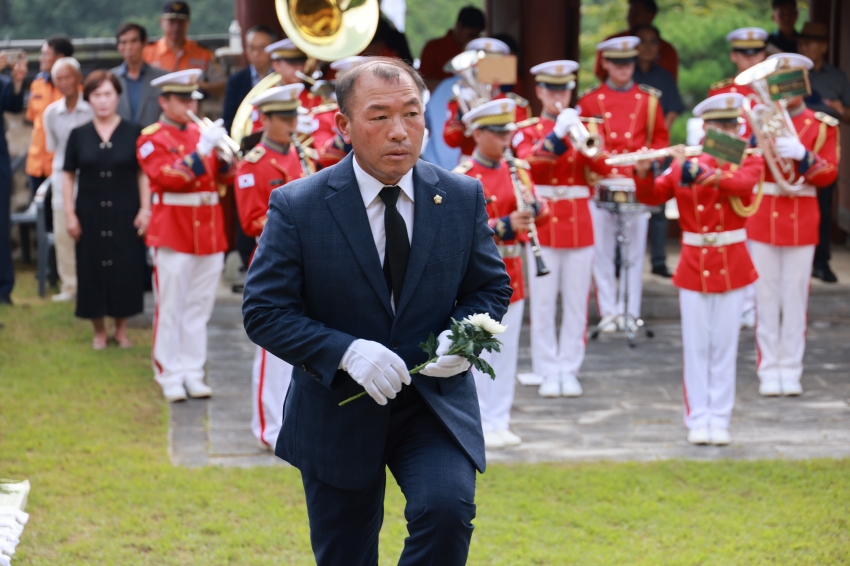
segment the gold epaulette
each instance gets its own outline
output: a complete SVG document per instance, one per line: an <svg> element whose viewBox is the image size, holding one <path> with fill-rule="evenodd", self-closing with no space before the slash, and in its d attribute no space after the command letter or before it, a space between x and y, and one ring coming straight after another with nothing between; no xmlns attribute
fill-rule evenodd
<svg viewBox="0 0 850 566"><path fill-rule="evenodd" d="M732 78L729 78L716 82L710 85L710 90L716 90L731 86L734 82Z"/></svg>
<svg viewBox="0 0 850 566"><path fill-rule="evenodd" d="M834 127L839 125L839 120L832 116L823 112L816 112L814 115L816 119L830 126Z"/></svg>
<svg viewBox="0 0 850 566"><path fill-rule="evenodd" d="M596 85L595 85L588 88L580 92L578 96L579 98L580 99L589 94L597 90L601 87L601 83Z"/></svg>
<svg viewBox="0 0 850 566"><path fill-rule="evenodd" d="M141 130L141 135L151 135L157 132L162 126L160 122L156 122Z"/></svg>
<svg viewBox="0 0 850 566"><path fill-rule="evenodd" d="M265 154L267 150L263 147L257 144L244 158L245 161L252 164L257 163Z"/></svg>
<svg viewBox="0 0 850 566"><path fill-rule="evenodd" d="M525 108L529 105L529 101L515 93L511 92L506 92L505 96L515 101L517 106L521 108Z"/></svg>
<svg viewBox="0 0 850 566"><path fill-rule="evenodd" d="M535 117L536 118L530 118L517 123L516 124L517 128L520 129L531 126L535 125L539 123L540 119Z"/></svg>
<svg viewBox="0 0 850 566"><path fill-rule="evenodd" d="M303 150L306 156L310 159L314 161L318 160L319 156L318 151L315 149L311 147L304 147Z"/></svg>
<svg viewBox="0 0 850 566"><path fill-rule="evenodd" d="M451 171L459 174L465 174L472 169L473 165L473 161L470 159L460 164Z"/></svg>
<svg viewBox="0 0 850 566"><path fill-rule="evenodd" d="M642 84L638 84L638 88L642 91L656 98L660 98L662 94L662 91L648 85Z"/></svg>
<svg viewBox="0 0 850 566"><path fill-rule="evenodd" d="M514 158L515 165L519 168L527 170L531 169L530 165L526 160L518 158Z"/></svg>
<svg viewBox="0 0 850 566"><path fill-rule="evenodd" d="M337 103L327 103L313 108L313 113L315 114L338 110L339 107Z"/></svg>

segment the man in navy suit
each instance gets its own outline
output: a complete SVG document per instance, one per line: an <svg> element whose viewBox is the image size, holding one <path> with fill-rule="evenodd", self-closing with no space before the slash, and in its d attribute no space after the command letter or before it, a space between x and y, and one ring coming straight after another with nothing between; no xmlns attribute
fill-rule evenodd
<svg viewBox="0 0 850 566"><path fill-rule="evenodd" d="M245 52L249 65L245 68L229 77L226 86L222 117L225 129L230 133L233 120L240 105L253 87L270 73L271 65L271 55L265 52L265 47L277 41L277 36L272 29L264 25L257 25L250 28L245 34Z"/></svg>
<svg viewBox="0 0 850 566"><path fill-rule="evenodd" d="M445 355L412 377L406 369L427 360L418 344L434 332L445 352L451 320L482 312L499 321L507 310L512 289L488 225L481 183L418 160L424 132L421 77L402 61L375 57L338 77L336 127L354 151L335 165L272 192L268 219L246 281L243 310L246 332L255 343L295 366L275 454L301 470L310 523L312 548L318 565L375 565L378 561L378 537L382 521L387 466L405 495L408 534L399 564L465 565L475 517L475 471L485 471L483 437L474 381L465 358ZM338 403L365 390L370 395L340 407Z"/></svg>

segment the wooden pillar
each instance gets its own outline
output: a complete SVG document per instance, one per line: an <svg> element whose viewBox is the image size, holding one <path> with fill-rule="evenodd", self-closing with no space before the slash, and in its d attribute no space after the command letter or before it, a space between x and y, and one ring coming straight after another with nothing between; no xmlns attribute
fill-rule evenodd
<svg viewBox="0 0 850 566"><path fill-rule="evenodd" d="M235 16L241 27L242 33L243 46L247 30L256 25L265 25L269 27L277 33L279 38L284 38L285 36L279 21L277 17L274 0L235 0Z"/></svg>

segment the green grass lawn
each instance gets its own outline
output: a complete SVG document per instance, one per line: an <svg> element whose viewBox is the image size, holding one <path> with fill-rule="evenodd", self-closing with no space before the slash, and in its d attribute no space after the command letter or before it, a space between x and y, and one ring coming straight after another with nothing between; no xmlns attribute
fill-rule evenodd
<svg viewBox="0 0 850 566"><path fill-rule="evenodd" d="M149 330L132 330L131 337L137 345L131 350L91 351L89 323L74 319L71 306L37 299L31 271L19 273L15 308L0 307L0 430L0 477L28 478L32 484L28 510L32 515L13 563L18 565L245 564L311 564L312 558L299 472L287 468L238 469L173 467L168 460L167 408L152 378L149 361ZM770 461L713 463L672 461L646 464L494 465L480 478L470 564L492 565L639 564L849 564L850 556L850 466L847 461L820 460L801 462ZM392 479L382 540L381 564L395 564L406 533L402 514L403 500Z"/></svg>

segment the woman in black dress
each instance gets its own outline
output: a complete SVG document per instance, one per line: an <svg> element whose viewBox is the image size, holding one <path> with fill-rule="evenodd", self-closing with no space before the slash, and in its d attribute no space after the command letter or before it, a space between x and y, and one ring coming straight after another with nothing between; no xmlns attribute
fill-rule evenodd
<svg viewBox="0 0 850 566"><path fill-rule="evenodd" d="M76 241L78 287L76 317L91 319L94 327L93 349L104 349L107 343L105 316L116 318L114 338L121 347L132 347L126 333L127 318L143 311L144 244L143 239L150 216L150 198L147 178L141 172L136 159L136 140L140 133L138 125L122 120L116 113L121 85L111 73L99 70L91 73L85 81L83 95L94 111L94 120L73 130L69 138L64 167L63 190L66 201L65 212L68 232ZM73 200L74 179L78 180L78 195Z"/></svg>

